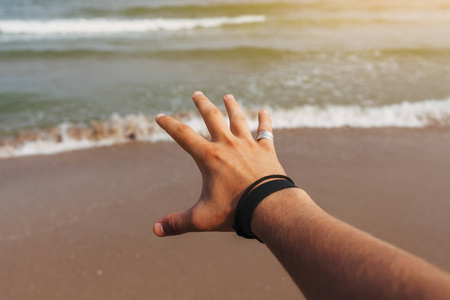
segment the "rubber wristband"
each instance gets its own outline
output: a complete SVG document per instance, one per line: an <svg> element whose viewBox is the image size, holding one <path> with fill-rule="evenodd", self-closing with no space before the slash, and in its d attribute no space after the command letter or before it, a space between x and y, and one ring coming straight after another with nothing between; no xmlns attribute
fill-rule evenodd
<svg viewBox="0 0 450 300"><path fill-rule="evenodd" d="M233 226L239 236L249 239L256 239L262 243L264 243L251 231L251 221L255 210L258 204L269 195L275 192L288 188L297 188L290 178L283 175L273 175L268 178L262 178L250 186L244 193L239 202L235 215L235 225ZM262 181L269 179L270 178L282 178L286 180L275 180L264 183L252 190L252 188Z"/></svg>
<svg viewBox="0 0 450 300"><path fill-rule="evenodd" d="M279 178L287 180L293 184L295 184L294 183L291 178L287 177L289 176L274 174L276 175L270 175L263 177L256 181L252 184L245 190L238 203L236 210L236 212L239 211L240 208L244 202L250 192L260 183L266 180L275 178Z"/></svg>

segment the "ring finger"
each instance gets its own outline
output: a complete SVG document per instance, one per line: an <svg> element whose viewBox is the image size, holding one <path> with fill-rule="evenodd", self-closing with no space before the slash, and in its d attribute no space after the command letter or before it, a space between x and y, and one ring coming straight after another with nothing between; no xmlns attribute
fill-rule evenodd
<svg viewBox="0 0 450 300"><path fill-rule="evenodd" d="M264 109L258 112L258 120L259 124L258 129L258 133L262 132L263 131L267 131L273 134L271 119L267 110ZM261 138L257 143L265 146L274 147L274 141L268 138Z"/></svg>

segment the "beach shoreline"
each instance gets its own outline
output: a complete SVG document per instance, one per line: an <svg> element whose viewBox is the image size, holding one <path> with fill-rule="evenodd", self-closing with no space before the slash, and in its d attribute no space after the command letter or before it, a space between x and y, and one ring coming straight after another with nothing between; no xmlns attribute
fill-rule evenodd
<svg viewBox="0 0 450 300"><path fill-rule="evenodd" d="M138 142L44 156L32 156L0 160L0 299L216 299L298 299L301 294L288 275L263 244L238 238L234 233L193 233L177 237L157 238L152 233L152 224L162 216L185 209L194 204L200 192L201 178L193 160L173 142L143 143ZM334 129L299 129L275 131L277 154L287 173L327 212L353 225L419 256L450 272L450 223L448 219L450 187L448 181L450 174L450 132L447 128L431 127L418 129L393 128L371 129L338 128Z"/></svg>

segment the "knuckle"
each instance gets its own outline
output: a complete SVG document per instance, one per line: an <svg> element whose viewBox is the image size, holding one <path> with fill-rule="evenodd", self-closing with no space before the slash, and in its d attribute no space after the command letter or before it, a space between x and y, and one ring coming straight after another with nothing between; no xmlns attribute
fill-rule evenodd
<svg viewBox="0 0 450 300"><path fill-rule="evenodd" d="M257 143L254 139L246 139L246 146L250 149L254 149L256 148L258 144Z"/></svg>
<svg viewBox="0 0 450 300"><path fill-rule="evenodd" d="M260 122L260 126L264 128L264 130L272 131L271 128L271 124L270 120L263 120Z"/></svg>
<svg viewBox="0 0 450 300"><path fill-rule="evenodd" d="M239 147L239 140L235 137L232 135L225 135L224 137L224 141L228 147L232 148L233 149L238 149Z"/></svg>
<svg viewBox="0 0 450 300"><path fill-rule="evenodd" d="M264 149L268 152L273 153L275 152L275 148L273 143L263 143L262 145L263 149Z"/></svg>
<svg viewBox="0 0 450 300"><path fill-rule="evenodd" d="M238 123L243 123L247 122L247 121L244 115L242 114L240 114L236 116L236 121L240 122Z"/></svg>
<svg viewBox="0 0 450 300"><path fill-rule="evenodd" d="M171 219L168 219L166 224L167 224L168 229L169 233L173 234L177 233L179 228L178 229L177 223L174 218L169 218Z"/></svg>
<svg viewBox="0 0 450 300"><path fill-rule="evenodd" d="M211 162L215 161L220 160L220 156L217 145L211 144L204 147L203 152L204 160L207 162Z"/></svg>
<svg viewBox="0 0 450 300"><path fill-rule="evenodd" d="M266 124L270 124L271 122L271 120L269 116L265 115L264 115L260 117L260 122Z"/></svg>
<svg viewBox="0 0 450 300"><path fill-rule="evenodd" d="M206 109L204 116L205 114L205 118L212 119L212 118L216 118L222 115L222 113L216 108L212 108L207 110Z"/></svg>
<svg viewBox="0 0 450 300"><path fill-rule="evenodd" d="M175 129L174 131L175 135L180 136L182 136L188 133L190 129L187 125L183 124L179 124Z"/></svg>

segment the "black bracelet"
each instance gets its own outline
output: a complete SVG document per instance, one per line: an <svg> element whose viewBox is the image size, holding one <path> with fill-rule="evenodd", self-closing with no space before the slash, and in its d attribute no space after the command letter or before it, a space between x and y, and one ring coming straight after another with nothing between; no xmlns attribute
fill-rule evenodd
<svg viewBox="0 0 450 300"><path fill-rule="evenodd" d="M237 235L249 239L256 239L262 243L263 243L251 230L251 222L254 211L259 203L266 197L275 192L288 188L296 187L293 181L289 177L282 175L269 175L258 180L248 187L240 199L236 208L235 217L235 224L233 227L236 231ZM260 182L274 178L280 178L284 180L275 180L267 182L255 188Z"/></svg>

